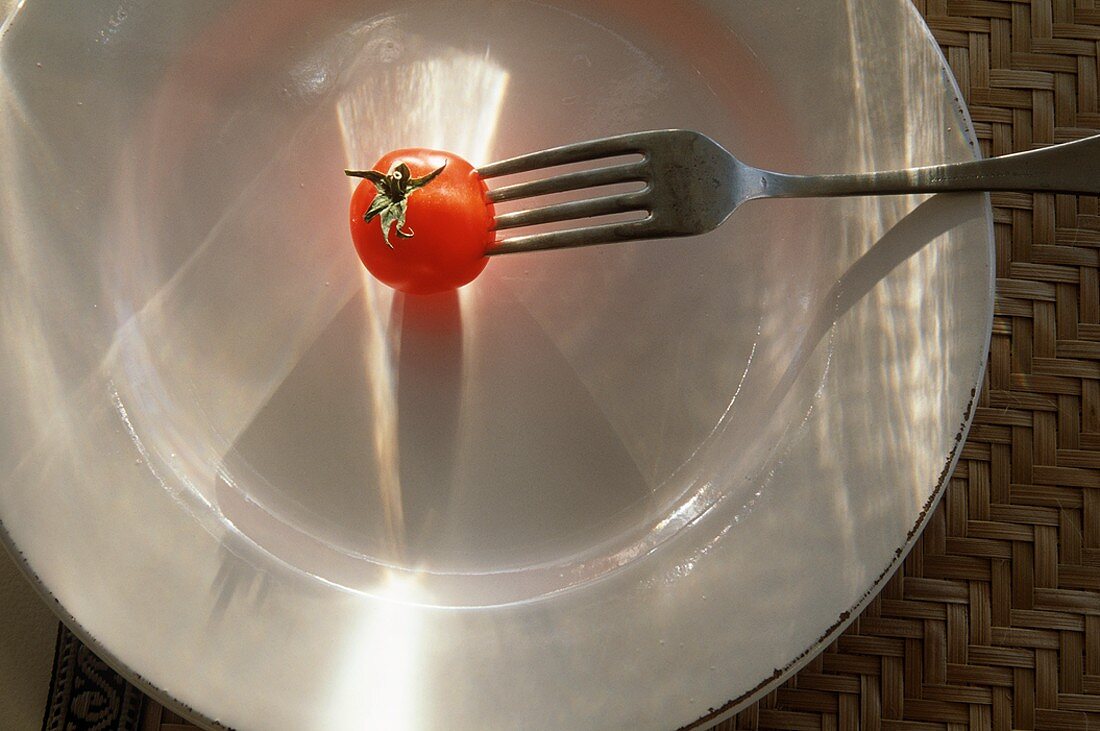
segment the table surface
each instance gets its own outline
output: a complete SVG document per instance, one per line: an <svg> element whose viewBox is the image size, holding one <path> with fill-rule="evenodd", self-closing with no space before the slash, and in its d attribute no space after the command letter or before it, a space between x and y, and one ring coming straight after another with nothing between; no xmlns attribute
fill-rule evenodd
<svg viewBox="0 0 1100 731"><path fill-rule="evenodd" d="M0 727L7 729L38 729L42 726L43 709L46 703L58 625L57 619L42 601L5 552L0 551Z"/></svg>
<svg viewBox="0 0 1100 731"><path fill-rule="evenodd" d="M738 715L711 727L714 731L738 729L1100 729L1100 210L1096 196L994 195L998 288L990 360L972 429L946 495L905 564L850 629L793 679ZM1095 134L1100 128L1100 0L914 0L939 41L968 103L984 155L997 155ZM0 724L11 729L41 729L57 635L57 622L7 558L0 560ZM182 731L193 726L147 698L138 719L117 702L116 719L97 728ZM71 688L53 688L55 702L63 690L69 702L51 706L51 720L78 731L92 726Z"/></svg>

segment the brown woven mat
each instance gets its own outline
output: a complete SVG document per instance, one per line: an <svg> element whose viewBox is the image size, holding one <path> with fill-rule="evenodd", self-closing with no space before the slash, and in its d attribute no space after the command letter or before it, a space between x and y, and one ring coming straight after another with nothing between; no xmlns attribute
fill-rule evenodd
<svg viewBox="0 0 1100 731"><path fill-rule="evenodd" d="M1100 729L1100 212L1097 197L995 195L998 292L990 361L973 427L942 504L905 564L853 626L797 676L751 708L711 730L768 729L960 730L965 729ZM914 0L940 43L967 99L985 155L998 155L1089 135L1099 130L1098 87L1100 48L1100 0ZM140 727L145 731L183 731L194 727L147 699Z"/></svg>

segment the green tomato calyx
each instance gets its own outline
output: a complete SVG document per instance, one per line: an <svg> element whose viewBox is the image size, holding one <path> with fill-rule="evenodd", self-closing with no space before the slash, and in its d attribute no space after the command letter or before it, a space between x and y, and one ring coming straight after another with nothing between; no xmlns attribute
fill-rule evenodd
<svg viewBox="0 0 1100 731"><path fill-rule="evenodd" d="M390 236L395 232L398 238L408 239L414 237L414 231L406 225L406 218L408 199L414 192L428 184L444 171L446 164L420 178L413 178L409 167L405 162L398 162L386 174L373 170L356 171L352 170L345 170L345 175L368 179L375 185L377 192L363 215L364 221L370 223L376 216L380 219L385 242L391 249L395 246Z"/></svg>

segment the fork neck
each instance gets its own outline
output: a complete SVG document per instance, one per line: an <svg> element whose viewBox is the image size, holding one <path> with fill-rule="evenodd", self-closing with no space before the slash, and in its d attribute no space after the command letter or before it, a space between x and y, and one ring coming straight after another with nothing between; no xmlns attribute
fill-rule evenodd
<svg viewBox="0 0 1100 731"><path fill-rule="evenodd" d="M785 174L757 168L741 164L737 178L736 201L738 205L749 200L764 198L781 198L814 197L825 195L851 195L851 180L847 180L848 176L816 176ZM826 177L835 179L825 181Z"/></svg>
<svg viewBox="0 0 1100 731"><path fill-rule="evenodd" d="M786 198L863 195L873 192L902 192L910 181L900 175L890 181L882 174L871 186L869 176L841 174L827 175L801 175L780 173L754 168L748 168L742 172L741 181L742 201L763 198Z"/></svg>
<svg viewBox="0 0 1100 731"><path fill-rule="evenodd" d="M855 174L795 175L756 169L751 169L743 179L744 200L759 198L836 197L851 196L903 194L913 193L930 187L917 170L901 170ZM952 189L941 182L937 188ZM959 186L960 189L973 189L973 187Z"/></svg>

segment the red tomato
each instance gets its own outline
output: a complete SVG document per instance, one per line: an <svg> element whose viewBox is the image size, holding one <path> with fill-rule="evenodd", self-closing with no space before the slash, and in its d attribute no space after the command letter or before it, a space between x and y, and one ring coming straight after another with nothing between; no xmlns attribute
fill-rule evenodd
<svg viewBox="0 0 1100 731"><path fill-rule="evenodd" d="M351 172L347 174L365 178L353 193L350 208L351 234L360 259L376 278L395 289L412 294L432 294L456 288L468 283L481 273L489 259L484 255L492 239L493 208L486 198L487 188L473 166L458 156L447 152L416 148L393 151L382 157L371 171Z"/></svg>

